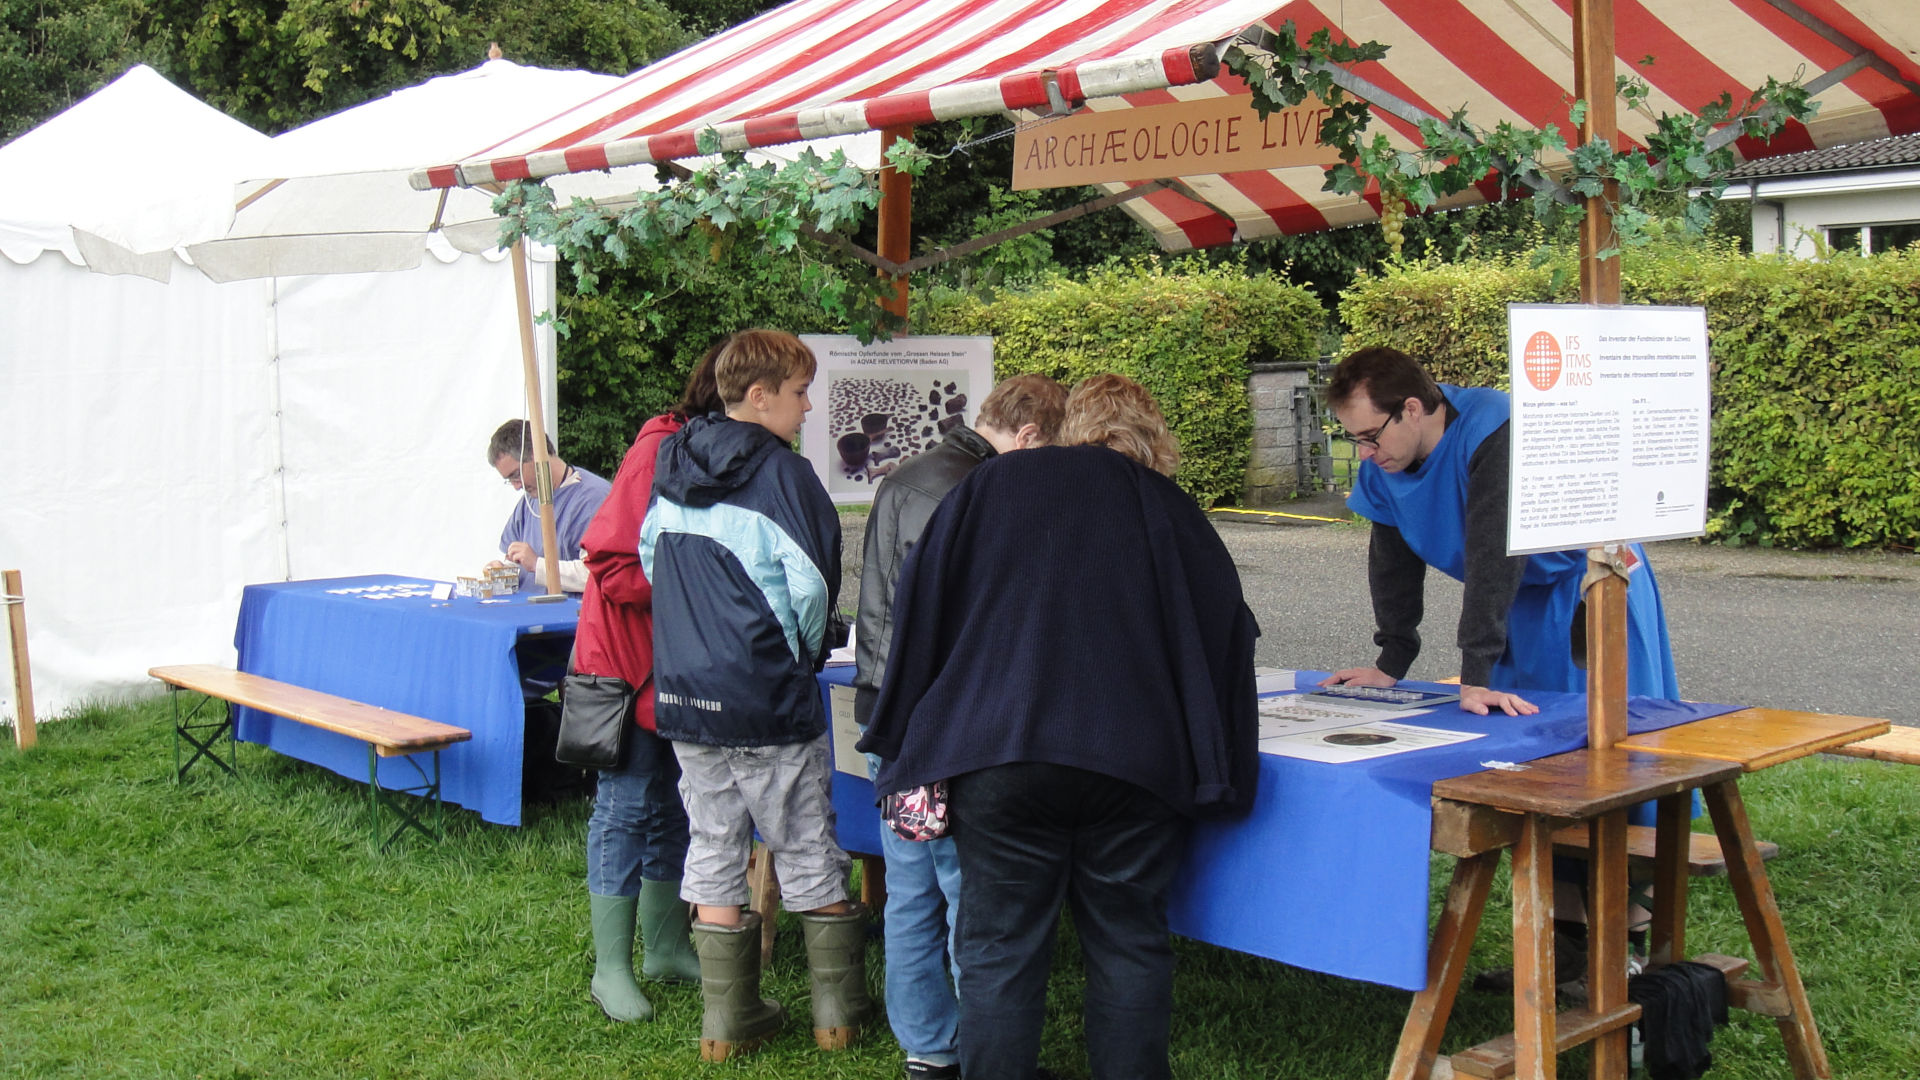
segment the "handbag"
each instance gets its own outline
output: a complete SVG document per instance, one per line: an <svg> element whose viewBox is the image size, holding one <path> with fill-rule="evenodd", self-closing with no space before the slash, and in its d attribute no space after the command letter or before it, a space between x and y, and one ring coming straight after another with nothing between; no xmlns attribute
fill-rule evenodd
<svg viewBox="0 0 1920 1080"><path fill-rule="evenodd" d="M563 680L561 717L554 757L559 763L584 768L616 770L625 765L634 718L636 696L634 687L622 678L569 672Z"/></svg>
<svg viewBox="0 0 1920 1080"><path fill-rule="evenodd" d="M948 782L942 780L883 796L880 805L882 820L895 834L908 841L925 842L945 837L949 828Z"/></svg>

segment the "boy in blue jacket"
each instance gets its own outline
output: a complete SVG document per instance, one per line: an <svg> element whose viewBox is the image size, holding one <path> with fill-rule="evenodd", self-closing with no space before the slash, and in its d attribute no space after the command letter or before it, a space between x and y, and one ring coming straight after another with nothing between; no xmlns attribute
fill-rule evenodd
<svg viewBox="0 0 1920 1080"><path fill-rule="evenodd" d="M718 1061L754 1048L778 1031L785 1015L779 1003L759 998L760 919L747 910L747 861L756 829L773 857L787 908L800 916L808 950L815 1040L823 1050L847 1047L871 1012L864 967L866 909L847 895L849 859L834 840L827 719L814 676L826 661L828 616L840 585L841 541L837 510L807 461L788 447L811 408L808 391L817 367L812 353L792 334L753 329L736 334L716 360L715 376L726 413L692 419L661 446L654 498L640 534L639 559L653 587L655 715L658 734L675 745L691 836L681 895L698 909L693 929L704 985L701 1058Z"/></svg>

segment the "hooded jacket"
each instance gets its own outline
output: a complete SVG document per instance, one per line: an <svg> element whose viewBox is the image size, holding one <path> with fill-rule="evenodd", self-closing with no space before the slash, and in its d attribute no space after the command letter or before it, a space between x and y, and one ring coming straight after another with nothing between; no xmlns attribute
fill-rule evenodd
<svg viewBox="0 0 1920 1080"><path fill-rule="evenodd" d="M827 617L840 585L841 543L838 513L809 463L763 426L717 414L693 419L662 444L656 467L654 499L641 529L638 558L653 587L655 730L667 739L721 746L775 745L807 741L825 732L826 717L814 676L825 663Z"/></svg>

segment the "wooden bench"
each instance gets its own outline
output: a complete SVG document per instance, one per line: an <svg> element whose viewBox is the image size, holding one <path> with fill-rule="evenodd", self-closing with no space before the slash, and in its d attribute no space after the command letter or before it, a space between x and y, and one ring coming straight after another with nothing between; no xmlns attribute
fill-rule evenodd
<svg viewBox="0 0 1920 1080"><path fill-rule="evenodd" d="M245 706L367 743L372 838L384 849L409 828L435 839L442 831L444 809L441 798L439 750L472 739L470 730L215 665L178 665L151 668L148 675L166 684L174 696L175 782L183 779L189 769L202 758L237 776L237 759L233 752L234 707ZM382 787L377 766L382 757L402 757L420 777L420 784L403 787ZM224 714L219 720L195 721L200 708L213 699L226 703ZM183 689L203 696L184 718L180 712L178 694ZM391 808L399 820L392 832L381 839L381 806ZM430 830L417 813L420 805L432 805L435 825ZM422 770L411 755L432 753L432 776ZM180 760L182 741L195 748L184 764ZM227 761L220 758L217 747L224 736L228 752ZM410 806L398 797L413 796L417 805Z"/></svg>
<svg viewBox="0 0 1920 1080"><path fill-rule="evenodd" d="M1910 727L1892 727L1887 733L1848 744L1827 748L1824 752L1830 754L1861 757L1904 764L1920 764L1920 728Z"/></svg>
<svg viewBox="0 0 1920 1080"><path fill-rule="evenodd" d="M1692 877L1714 877L1727 875L1726 860L1719 839L1712 833L1690 832L1687 837L1688 850L1685 856L1688 875ZM1657 829L1653 826L1630 825L1627 830L1627 852L1630 864L1642 869L1652 867L1657 849ZM1552 837L1555 854L1585 859L1588 853L1590 830L1584 825L1572 825L1557 830ZM1755 845L1763 861L1770 861L1778 855L1778 844L1756 840Z"/></svg>

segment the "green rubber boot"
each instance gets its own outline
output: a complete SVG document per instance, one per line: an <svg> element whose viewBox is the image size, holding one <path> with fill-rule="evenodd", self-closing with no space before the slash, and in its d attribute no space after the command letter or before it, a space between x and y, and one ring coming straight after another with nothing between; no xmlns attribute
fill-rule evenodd
<svg viewBox="0 0 1920 1080"><path fill-rule="evenodd" d="M761 917L747 910L736 928L695 921L691 928L700 964L703 1005L700 1056L704 1061L722 1061L754 1050L781 1030L785 1012L778 1002L760 997L761 955Z"/></svg>
<svg viewBox="0 0 1920 1080"><path fill-rule="evenodd" d="M650 980L697 985L701 975L699 959L691 943L689 905L679 897L680 880L667 881L644 881L638 902L638 919L644 947L643 974Z"/></svg>
<svg viewBox="0 0 1920 1080"><path fill-rule="evenodd" d="M812 1021L816 1043L823 1050L843 1050L858 1039L861 1026L870 1021L874 1011L867 985L865 958L869 909L856 901L847 913L834 915L802 914L798 916L802 924L810 973Z"/></svg>
<svg viewBox="0 0 1920 1080"><path fill-rule="evenodd" d="M654 1010L636 982L631 964L638 898L589 894L596 963L590 986L590 997L610 1019L621 1022L652 1020Z"/></svg>

